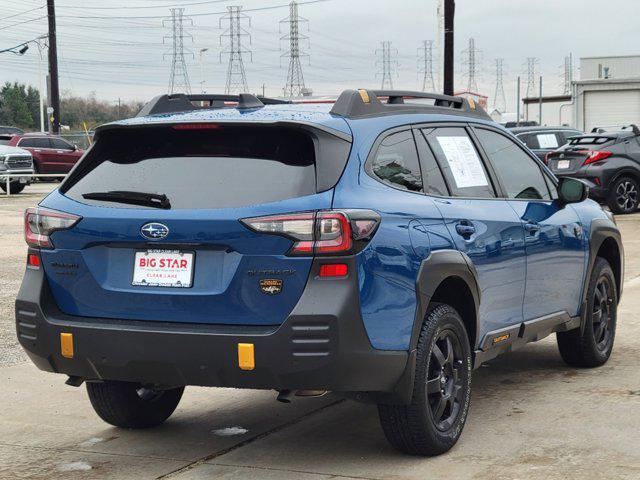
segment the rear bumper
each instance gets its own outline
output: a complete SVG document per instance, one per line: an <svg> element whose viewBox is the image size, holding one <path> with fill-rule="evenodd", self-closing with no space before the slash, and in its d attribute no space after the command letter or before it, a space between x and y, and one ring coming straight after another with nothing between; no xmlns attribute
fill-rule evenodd
<svg viewBox="0 0 640 480"><path fill-rule="evenodd" d="M120 321L64 315L55 305L42 270L27 269L16 303L16 322L19 341L38 368L47 371L61 373L90 380L119 380L169 386L192 385L264 389L316 389L343 392L384 392L393 398L406 398L413 370L409 352L376 350L372 348L361 319L356 278L324 279L317 277L319 266L317 259L312 268L307 286L299 302L282 325L274 327L236 326L222 326L160 322ZM256 369L248 371L238 367L238 343L254 343ZM73 359L61 355L60 333L73 333ZM348 260L350 272L356 272L354 258Z"/></svg>

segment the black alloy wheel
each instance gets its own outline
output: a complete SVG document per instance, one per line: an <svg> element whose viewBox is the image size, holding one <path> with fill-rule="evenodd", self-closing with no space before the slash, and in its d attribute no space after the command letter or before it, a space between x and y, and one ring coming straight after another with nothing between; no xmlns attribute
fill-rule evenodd
<svg viewBox="0 0 640 480"><path fill-rule="evenodd" d="M432 347L430 357L427 381L427 399L436 428L441 431L449 430L457 418L461 410L463 400L463 390L465 373L463 367L464 354L457 336L452 330L447 329L440 332Z"/></svg>

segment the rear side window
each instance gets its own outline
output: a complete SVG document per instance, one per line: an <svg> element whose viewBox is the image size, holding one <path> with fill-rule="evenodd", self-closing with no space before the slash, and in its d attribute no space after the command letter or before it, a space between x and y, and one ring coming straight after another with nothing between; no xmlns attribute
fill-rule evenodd
<svg viewBox="0 0 640 480"><path fill-rule="evenodd" d="M507 192L508 198L521 199L530 199L551 200L550 194L540 166L530 157L513 141L505 136L493 131L477 128L476 134L482 146L493 165L496 172Z"/></svg>
<svg viewBox="0 0 640 480"><path fill-rule="evenodd" d="M383 139L379 145L371 163L370 169L373 174L384 183L394 187L416 192L421 192L423 188L422 183L422 177L416 147L411 130L404 131L392 134Z"/></svg>
<svg viewBox="0 0 640 480"><path fill-rule="evenodd" d="M421 129L436 157L451 190L452 195L461 197L478 198L495 198L496 194L484 165L472 141L464 128L458 127L441 127L443 128Z"/></svg>
<svg viewBox="0 0 640 480"><path fill-rule="evenodd" d="M310 134L303 130L280 127L251 127L221 126L217 129L193 130L177 130L170 127L143 128L107 131L102 134L88 157L82 162L76 173L61 189L68 196L81 202L121 208L146 208L118 203L84 199L83 194L116 191L162 194L167 196L173 209L209 209L238 207L278 201L316 193L315 153L314 142Z"/></svg>
<svg viewBox="0 0 640 480"><path fill-rule="evenodd" d="M50 142L48 138L40 137L34 138L24 138L19 141L18 145L19 147L40 148L50 148Z"/></svg>

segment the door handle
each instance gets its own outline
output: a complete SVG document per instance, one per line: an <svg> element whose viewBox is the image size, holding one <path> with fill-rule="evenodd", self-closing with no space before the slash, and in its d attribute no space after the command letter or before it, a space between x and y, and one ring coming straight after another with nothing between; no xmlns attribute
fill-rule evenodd
<svg viewBox="0 0 640 480"><path fill-rule="evenodd" d="M539 231L541 229L540 225L536 222L527 221L524 225L525 230L532 235Z"/></svg>
<svg viewBox="0 0 640 480"><path fill-rule="evenodd" d="M469 239L476 231L475 227L468 221L464 220L459 222L456 226L456 232L465 239Z"/></svg>

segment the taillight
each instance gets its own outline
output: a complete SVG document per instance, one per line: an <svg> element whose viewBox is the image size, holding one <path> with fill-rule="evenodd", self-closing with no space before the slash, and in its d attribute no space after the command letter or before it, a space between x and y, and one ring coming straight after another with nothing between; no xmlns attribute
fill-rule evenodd
<svg viewBox="0 0 640 480"><path fill-rule="evenodd" d="M27 266L34 269L38 269L39 268L41 264L40 257L36 254L28 254L27 259Z"/></svg>
<svg viewBox="0 0 640 480"><path fill-rule="evenodd" d="M347 264L324 264L320 266L319 277L345 277L348 273L348 268Z"/></svg>
<svg viewBox="0 0 640 480"><path fill-rule="evenodd" d="M51 241L50 236L54 231L72 228L81 218L80 216L39 208L29 208L25 211L24 222L24 226L25 240L30 247L53 248L53 244Z"/></svg>
<svg viewBox="0 0 640 480"><path fill-rule="evenodd" d="M586 150L579 153L587 153L588 155L587 159L584 161L584 165L586 165L602 161L608 158L613 155L613 152L601 150L597 151L592 151Z"/></svg>
<svg viewBox="0 0 640 480"><path fill-rule="evenodd" d="M297 213L249 218L239 220L246 226L255 232L282 236L292 239L294 243L287 254L293 256L329 255L342 255L356 253L370 240L378 226L380 219L379 215L373 211L363 210L329 211Z"/></svg>

